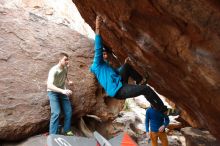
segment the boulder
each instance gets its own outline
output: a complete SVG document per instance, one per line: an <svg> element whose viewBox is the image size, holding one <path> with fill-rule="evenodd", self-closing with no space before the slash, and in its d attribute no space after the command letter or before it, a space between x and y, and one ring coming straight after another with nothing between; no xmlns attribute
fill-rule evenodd
<svg viewBox="0 0 220 146"><path fill-rule="evenodd" d="M184 135L186 143L186 146L196 146L194 145L201 146L219 146L220 144L220 142L212 135L207 131L203 130L196 129L191 127L186 127L181 129L181 133Z"/></svg>
<svg viewBox="0 0 220 146"><path fill-rule="evenodd" d="M174 103L183 111L182 117L189 122L192 127L205 128L220 139L220 113L220 81L220 48L220 2L217 0L192 0L188 1L178 0L173 1L171 0L137 0L133 1L125 0L116 1L96 0L73 0L83 18L94 30L95 26L95 17L100 14L104 22L100 29L105 45L111 48L121 62L128 56L132 59L133 65L143 76L150 75L149 84L155 88L155 90L166 97Z"/></svg>
<svg viewBox="0 0 220 146"><path fill-rule="evenodd" d="M0 141L3 140L9 141L14 140L20 140L43 131L47 131L50 117L50 111L49 102L46 89L46 83L49 70L52 66L58 63L58 59L57 57L60 52L67 52L70 56L70 65L68 78L74 82L74 86L69 88L74 92L71 99L73 110L73 121L87 114L94 114L103 119L103 121L114 118L121 109L124 101L119 101L107 99L103 96L102 90L98 85L94 75L90 73L89 68L93 58L93 40L92 40L76 31L71 29L62 23L57 24L50 21L46 18L30 11L15 9L9 9L0 7L0 64L1 68L0 91ZM110 106L117 105L117 109Z"/></svg>

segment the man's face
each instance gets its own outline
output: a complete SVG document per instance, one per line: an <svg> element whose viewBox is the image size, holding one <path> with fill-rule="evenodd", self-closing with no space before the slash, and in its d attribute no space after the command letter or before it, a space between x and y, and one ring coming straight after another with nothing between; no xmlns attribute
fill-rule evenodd
<svg viewBox="0 0 220 146"><path fill-rule="evenodd" d="M107 52L103 52L103 59L106 60L108 59L108 53Z"/></svg>
<svg viewBox="0 0 220 146"><path fill-rule="evenodd" d="M62 57L64 58L60 59L60 64L63 66L68 66L69 61L68 57L64 56Z"/></svg>

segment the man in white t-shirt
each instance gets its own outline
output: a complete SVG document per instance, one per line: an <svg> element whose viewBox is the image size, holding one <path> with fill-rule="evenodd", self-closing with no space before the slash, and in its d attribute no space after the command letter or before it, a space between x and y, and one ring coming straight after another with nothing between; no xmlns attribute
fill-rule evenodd
<svg viewBox="0 0 220 146"><path fill-rule="evenodd" d="M72 111L71 104L69 98L69 97L72 93L73 92L65 87L66 80L70 86L74 83L73 82L68 80L67 75L67 71L68 67L69 59L68 55L65 53L60 53L59 57L59 61L57 65L53 66L50 70L48 76L47 85L47 89L50 102L51 112L50 124L49 129L49 134L58 134L59 119L61 112L61 104L63 109L64 115L64 133L67 135L73 135L72 131L71 130L71 123Z"/></svg>

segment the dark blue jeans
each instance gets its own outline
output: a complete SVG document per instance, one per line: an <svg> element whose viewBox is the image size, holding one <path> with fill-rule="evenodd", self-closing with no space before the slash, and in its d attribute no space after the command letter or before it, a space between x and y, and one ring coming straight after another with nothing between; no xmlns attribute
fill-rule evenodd
<svg viewBox="0 0 220 146"><path fill-rule="evenodd" d="M61 104L63 109L64 115L64 132L67 132L71 130L71 123L72 111L71 104L68 97L66 95L59 93L51 91L49 91L48 94L50 102L51 112L50 124L49 129L49 134L57 134L58 131L59 119L61 112Z"/></svg>
<svg viewBox="0 0 220 146"><path fill-rule="evenodd" d="M147 85L136 85L128 84L128 79L129 77L133 78L136 82L137 83L139 83L142 79L141 75L136 71L128 64L123 65L119 71L123 81L123 86L122 86L114 97L118 99L122 99L131 98L141 95L144 95L145 97L150 103L154 108L162 112L164 112L168 109L167 108L157 94Z"/></svg>

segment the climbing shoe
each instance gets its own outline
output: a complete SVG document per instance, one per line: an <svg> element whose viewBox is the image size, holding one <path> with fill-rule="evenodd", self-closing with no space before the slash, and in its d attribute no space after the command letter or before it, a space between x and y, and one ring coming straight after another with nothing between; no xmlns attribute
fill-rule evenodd
<svg viewBox="0 0 220 146"><path fill-rule="evenodd" d="M69 131L64 135L69 136L74 136L73 132L71 131Z"/></svg>
<svg viewBox="0 0 220 146"><path fill-rule="evenodd" d="M174 109L168 108L167 112L166 113L167 116L175 116L180 115L180 110L178 109Z"/></svg>

